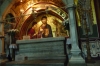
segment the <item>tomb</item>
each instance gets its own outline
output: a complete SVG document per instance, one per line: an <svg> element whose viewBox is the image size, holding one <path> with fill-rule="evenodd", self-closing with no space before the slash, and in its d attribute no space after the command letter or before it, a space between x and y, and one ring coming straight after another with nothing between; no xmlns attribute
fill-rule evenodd
<svg viewBox="0 0 100 66"><path fill-rule="evenodd" d="M67 56L66 49L65 37L57 37L53 38L52 37L48 38L44 38L40 39L42 38L37 39L23 40L17 40L17 43L19 47L19 51L17 53L17 57L18 55L22 57L23 58L18 59L18 58L19 57L15 58L15 61L9 62L5 65L10 66L66 66L68 61L67 58L68 60Z"/></svg>

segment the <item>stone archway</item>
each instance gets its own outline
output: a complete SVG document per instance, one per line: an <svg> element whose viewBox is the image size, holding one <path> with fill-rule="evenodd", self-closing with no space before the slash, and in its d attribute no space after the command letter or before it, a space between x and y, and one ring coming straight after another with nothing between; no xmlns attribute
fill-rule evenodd
<svg viewBox="0 0 100 66"><path fill-rule="evenodd" d="M40 6L45 5L45 9L44 7L41 7L42 8L37 11L40 12L42 11L40 10L45 11L47 6L48 8L49 6L49 8L53 15L58 17L59 18L63 21L64 19L68 18L67 14L67 10L63 7L64 5L62 1L62 0L57 1L59 0L45 0L47 1L41 0L34 0L34 2L33 4L31 0L30 1L28 0L22 0L22 2L19 1L21 0L16 0L18 1L15 0L11 1L6 1L5 3L9 2L7 3L12 2L12 4L8 6L7 11L4 12L3 19L4 19L6 14L10 12L11 14L12 12L15 18L16 22L15 30L16 29L18 29L20 31L19 34L18 36L17 34L18 37L26 34L22 33L24 32L24 28L26 28L24 26L27 20L30 19L30 15L27 16L24 17L26 18L23 18L23 15L21 15L20 11L21 13L21 9L23 9L23 14L25 15L29 14L28 13L28 11L30 11L33 7L37 7L37 10L39 7L40 9L39 4ZM30 5L35 4L32 6ZM30 14L33 12L31 12L29 13ZM24 7L25 6L27 7ZM34 17L33 18L34 20Z"/></svg>
<svg viewBox="0 0 100 66"><path fill-rule="evenodd" d="M34 21L39 22L40 18L42 15L47 15L47 16L49 15L55 17L60 20L60 23L59 24L62 24L63 21L68 18L67 12L66 12L60 8L55 6L53 6L51 5L51 7L48 9L48 12L45 11L45 9L40 9L40 10L38 10L38 13L36 13L36 15L34 16L33 14L30 14L30 16L29 17L27 17L27 19L22 24L18 24L18 26L17 26L19 29L20 30L19 35L20 36L19 39L22 39L22 38L24 35L27 35L27 32L30 27L29 27L32 24L32 22L34 22ZM19 26L21 26L20 28ZM50 19L53 20L53 19ZM35 16L37 16L35 17ZM30 9L29 10L30 10ZM27 10L28 11L28 10ZM57 20L56 21L57 21Z"/></svg>

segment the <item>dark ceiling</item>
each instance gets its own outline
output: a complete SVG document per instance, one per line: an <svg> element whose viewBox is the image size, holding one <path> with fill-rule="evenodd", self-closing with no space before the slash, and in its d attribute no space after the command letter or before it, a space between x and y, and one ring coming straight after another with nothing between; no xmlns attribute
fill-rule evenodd
<svg viewBox="0 0 100 66"><path fill-rule="evenodd" d="M6 0L0 0L0 7L1 5L1 4Z"/></svg>

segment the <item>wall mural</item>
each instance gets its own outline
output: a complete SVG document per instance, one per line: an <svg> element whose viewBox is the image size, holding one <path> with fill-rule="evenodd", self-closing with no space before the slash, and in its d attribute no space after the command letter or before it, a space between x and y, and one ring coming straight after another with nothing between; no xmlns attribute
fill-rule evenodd
<svg viewBox="0 0 100 66"><path fill-rule="evenodd" d="M30 7L26 12L25 10L24 16L22 13L22 18L20 20L17 24L17 27L16 28L20 31L19 34L18 38L19 37L18 39L23 39L24 36L24 38L28 36L26 35L30 35L32 40L32 38L39 38L41 37L37 37L39 32L40 26L42 27L42 21L41 20L42 16L45 16L40 14L43 13L41 12L45 13L45 15L47 18L47 24L50 25L51 31L48 31L46 28L43 32L47 32L45 33L49 35L48 33L50 32L51 35L52 32L52 37L54 37L67 36L68 38L69 34L68 30L66 30L64 25L62 23L64 20L68 18L68 14L63 10L62 9L55 6L54 5L46 4L47 5L51 7L48 7L48 10L46 10L34 13L31 9ZM28 21L26 22L27 19L30 19L30 18L30 16L34 17L32 18L31 19L34 19L30 21ZM32 37L33 35L31 35L32 32L34 32L36 33L34 34L36 36ZM53 12L53 14L48 13L49 11ZM25 28L25 26L27 22L27 26ZM35 27L37 28L34 29L34 27ZM34 30L34 31L32 29L33 27ZM34 23L35 21L36 23L36 24ZM37 9L39 8L34 8ZM52 15L55 14L57 15ZM27 32L26 30L27 28ZM35 26L34 25L35 24Z"/></svg>
<svg viewBox="0 0 100 66"><path fill-rule="evenodd" d="M30 32L34 32L30 30L36 26L37 27L33 30L35 30L35 34L37 35L39 31L41 25L42 28L42 24L41 20L42 16L43 16L45 15L41 15L42 13L46 13L45 14L46 17L47 15L47 24L50 25L51 31L50 31L46 29L45 30L44 32L49 35L48 33L50 32L50 35L52 32L52 36L49 37L54 37L67 36L67 37L69 36L69 32L68 31L62 23L62 22L68 18L68 16L67 11L63 8L61 6L61 8L49 3L45 4L47 3L42 4L44 3L40 4L37 4L31 7L27 7L24 11L22 7L17 14L20 16L17 16L17 15L13 17L14 18L15 18L15 20L14 29L18 29L19 31L16 36L17 39L23 39L23 36L30 35ZM34 26L35 23L33 22L36 22L36 25ZM11 12L13 14L14 14L12 10ZM12 18L12 17L10 17L8 18Z"/></svg>
<svg viewBox="0 0 100 66"><path fill-rule="evenodd" d="M33 15L35 18L37 14L42 13L40 12L42 11L38 12L35 13L36 9L37 11L38 9L38 6L45 5L48 6L48 9L46 10L45 11L46 7L44 6L45 7L40 9L40 10L44 9L43 13L44 12L48 13L46 12L51 11L57 14L57 16L58 14L60 18L61 17L63 19L67 19L68 17L68 15L65 11L58 7L50 4L38 4L36 5L37 7L33 6L34 12L31 7L27 8L29 9L27 10L21 14L21 17L18 23L16 28L18 28L20 30L24 23L27 18L31 15Z"/></svg>
<svg viewBox="0 0 100 66"><path fill-rule="evenodd" d="M63 36L68 37L69 36L68 29L67 31L62 23L62 20L61 20L54 16L49 14L45 14L47 15L42 15L36 18L35 22L33 21L29 26L27 30L27 35L30 36L31 39L40 38L54 37L58 37Z"/></svg>

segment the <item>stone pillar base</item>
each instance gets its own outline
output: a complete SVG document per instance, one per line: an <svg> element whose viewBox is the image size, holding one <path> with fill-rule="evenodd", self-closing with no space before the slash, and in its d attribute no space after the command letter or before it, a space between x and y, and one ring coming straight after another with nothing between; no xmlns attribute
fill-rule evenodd
<svg viewBox="0 0 100 66"><path fill-rule="evenodd" d="M87 63L87 66L95 66L95 64L93 63Z"/></svg>
<svg viewBox="0 0 100 66"><path fill-rule="evenodd" d="M68 66L86 66L85 60L82 58L80 54L78 55L72 55L71 59L69 59L69 61Z"/></svg>
<svg viewBox="0 0 100 66"><path fill-rule="evenodd" d="M0 56L0 64L6 62L7 61L6 56L6 54L5 53L1 53Z"/></svg>

